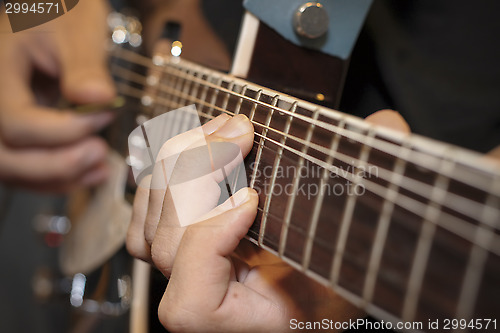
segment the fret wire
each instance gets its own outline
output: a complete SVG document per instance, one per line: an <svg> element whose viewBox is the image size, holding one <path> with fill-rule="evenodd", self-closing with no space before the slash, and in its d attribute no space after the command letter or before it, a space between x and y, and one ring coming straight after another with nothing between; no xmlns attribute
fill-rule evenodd
<svg viewBox="0 0 500 333"><path fill-rule="evenodd" d="M231 95L230 93L226 93L226 95L224 97L223 103L221 108L225 110L227 109L227 104L228 106L229 99ZM229 82L228 86L228 90L232 91L234 88L235 83L234 80L230 82Z"/></svg>
<svg viewBox="0 0 500 333"><path fill-rule="evenodd" d="M144 86L149 87L145 91L145 96L149 96L152 100L152 105L149 107L154 118L155 114L155 110L162 107L156 103L156 98L160 93L160 88L161 84L164 79L164 71L158 70L159 69L148 68L149 73L147 75L149 79L146 79L146 83L150 82L149 78L154 76L153 83L155 82L157 84L151 85L149 84ZM135 72L131 71L130 72L135 74Z"/></svg>
<svg viewBox="0 0 500 333"><path fill-rule="evenodd" d="M173 98L175 94L175 91L170 90L170 87L174 85L175 79L176 79L174 75L169 75L169 71L165 70L161 71L163 76L162 83L158 89L160 93L156 95L155 100L155 105L161 105L161 103L158 103L159 99L168 101L171 103L173 102ZM162 105L162 108L155 108L153 115L157 116L169 110L169 105ZM165 89L161 87L168 87L169 89ZM140 83L137 80L136 83Z"/></svg>
<svg viewBox="0 0 500 333"><path fill-rule="evenodd" d="M346 202L342 219L340 223L340 228L336 246L336 250L333 259L331 268L330 281L332 285L338 284L341 266L349 231L356 202L357 196L352 194L348 194L347 202ZM359 162L359 166L366 163L368 159L371 147L368 144L363 146L358 160ZM358 175L355 175L351 183L355 186L363 184L363 178ZM374 131L370 130L367 135L368 141L373 140L375 134Z"/></svg>
<svg viewBox="0 0 500 333"><path fill-rule="evenodd" d="M145 86L147 85L143 84L147 81L143 76L133 71L128 70L114 63L110 65L110 70L113 76L116 76L117 78L127 82L139 82ZM146 108L143 102L143 98L147 96L147 91L141 90L140 96L136 97L141 101L141 105ZM117 87L124 85L129 91L130 86L126 83L122 82L116 82ZM160 76L161 74L163 72L160 72Z"/></svg>
<svg viewBox="0 0 500 333"><path fill-rule="evenodd" d="M155 159L151 150L151 148L149 138L146 130L143 124L140 125L140 126L143 137L146 144L146 146L148 153L149 160L150 164L154 165L155 161Z"/></svg>
<svg viewBox="0 0 500 333"><path fill-rule="evenodd" d="M186 69L186 74L183 79L183 82L181 83L181 87L178 91L180 92L179 97L179 103L183 106L185 106L188 99L190 95L186 92L187 86L188 88L193 81L186 78L189 74L190 69Z"/></svg>
<svg viewBox="0 0 500 333"><path fill-rule="evenodd" d="M254 166L255 173L259 166L261 161L263 148L265 143L265 137L267 137L267 132L269 131L265 128L262 133L263 137L262 136L260 141L256 159ZM267 221L267 217L269 205L266 206L268 207L264 206L265 210L262 216L260 227L258 244L262 246ZM270 125L274 110L271 109L266 118L266 127ZM275 95L272 101L272 105L274 106L278 103L279 95ZM267 197L272 197L272 191L273 187L271 187L271 192ZM255 175L253 175L253 182L253 186L255 183ZM271 202L266 199L266 203Z"/></svg>
<svg viewBox="0 0 500 333"><path fill-rule="evenodd" d="M144 98L151 98L151 103L149 106L145 106L149 111L150 115L152 118L157 116L157 115L161 113L161 109L165 108L162 104L158 104L157 101L158 95L162 93L158 90L156 90L143 95Z"/></svg>
<svg viewBox="0 0 500 333"><path fill-rule="evenodd" d="M447 205L456 211L466 216L469 216L476 220L479 213L482 207L470 199L461 197L452 193L448 193L449 199ZM426 196L428 192L433 189L430 185L408 178L403 181L408 183L405 187L422 196ZM391 175L390 171L379 168L378 170L380 178L387 180L389 180ZM313 148L326 154L330 154L332 153L323 147L312 144ZM349 159L346 155L342 160L342 156L337 154L337 158L344 161ZM296 141L303 144L303 139L292 137ZM271 128L269 129L281 135L286 135ZM254 123L255 125L263 126L262 124ZM371 172L371 168L368 168L367 172ZM227 112L227 110L222 110L223 112Z"/></svg>
<svg viewBox="0 0 500 333"><path fill-rule="evenodd" d="M206 101L209 87L207 85L203 85L203 89L199 100ZM199 103L200 111L203 111L203 108L207 105L204 103ZM212 78L208 76L207 77L207 81L212 80Z"/></svg>
<svg viewBox="0 0 500 333"><path fill-rule="evenodd" d="M482 205L477 203L470 199L461 197L455 194L449 192L447 203L444 205L464 215L475 219L479 216L478 212L482 209ZM423 197L426 197L429 192L432 191L432 186L417 180L406 177L404 177L400 185L406 189ZM327 156L334 155L336 159L349 164L353 159L347 155L337 152L333 152L330 150L322 147L315 150L325 153ZM371 168L368 167L366 171L372 176L380 178L390 182L392 175L392 171L377 167L377 174L372 174ZM314 143L307 143L306 141L270 128L271 130L280 135L286 136L301 144L307 144L316 148ZM254 123L254 125L263 126L262 124Z"/></svg>
<svg viewBox="0 0 500 333"><path fill-rule="evenodd" d="M474 238L470 236L474 234L477 227L468 224L462 220L446 213L441 213L441 221L436 221L437 224L454 234L474 244L475 243ZM425 210L426 205L418 201L403 195L397 195L395 204L418 216L421 216L421 212ZM331 166L321 163L323 162L306 155L301 155L301 152L289 147L282 145L283 149L288 150L297 155L303 157L320 166L334 173L337 171ZM367 182L366 179L364 184L368 190L382 198L387 197L387 189L375 183ZM493 253L500 255L500 238L493 234L494 241L487 247L480 243L475 245L480 246ZM126 94L132 97L140 99L142 92L141 90L129 86L125 86ZM352 178L352 174L348 173L344 175L336 174L348 180ZM280 146L280 142L268 138L266 139ZM207 116L207 118L213 119L213 116ZM123 85L119 83L117 86L122 87ZM259 143L254 140L255 145ZM260 136L257 132L255 136Z"/></svg>
<svg viewBox="0 0 500 333"><path fill-rule="evenodd" d="M255 184L258 166L257 158L258 156L260 161L259 151L261 150L260 141L264 140L262 139L261 139L258 144L259 146L257 151L256 162L254 165L254 169L251 176L250 183L250 187L253 188ZM253 104L251 114L250 120L253 124L253 119L255 115L256 105L257 104ZM260 90L257 94L257 98L255 99L259 100L261 97L261 95L262 91Z"/></svg>
<svg viewBox="0 0 500 333"><path fill-rule="evenodd" d="M238 175L240 174L242 165L244 163L240 162L242 163L238 163L237 168L235 173L234 171L234 174L233 181L231 185L231 189L236 189L236 188L238 181ZM245 170L242 171L245 172Z"/></svg>
<svg viewBox="0 0 500 333"><path fill-rule="evenodd" d="M313 272L309 271L307 271L307 275L312 276L313 276L317 279L325 280L325 278ZM397 280L399 281L398 283L394 282L395 286L402 289L406 287L406 283L399 282L402 280ZM362 299L359 299L359 303L358 305L362 307L366 307L371 306ZM295 263L296 262L291 261L285 257L283 259L290 263L293 263L295 268L299 269L300 270L302 268ZM263 212L263 208L258 208L259 211ZM458 318L462 318L459 316L455 317ZM336 289L339 286L335 286ZM301 229L297 229L298 231Z"/></svg>
<svg viewBox="0 0 500 333"><path fill-rule="evenodd" d="M414 164L428 169L432 169L432 165L429 164L425 154L414 151L412 151L412 155L408 156L408 162L412 162ZM233 95L250 101L266 107L273 108L271 105L234 92L228 91L227 89L203 81L200 83L209 85L215 89L233 94ZM372 148L375 148L381 150L394 157L398 158L392 151L394 144L379 140L373 140L374 144ZM364 137L358 133L353 131L346 131L345 134L348 138L363 144ZM484 191L486 191L483 187L468 181L466 177L458 178L454 175L445 175L450 178L459 180L466 184ZM316 126L335 132L337 126L327 123L316 121ZM311 123L311 119L305 116L298 114L292 116ZM274 107L274 110L290 115L288 111L278 107ZM356 127L361 127L357 120L349 119ZM415 137L412 139L408 139L405 141L412 140L416 140Z"/></svg>
<svg viewBox="0 0 500 333"><path fill-rule="evenodd" d="M218 89L214 89L211 100L210 105L210 107L208 113L209 115L213 115L213 112L216 107L216 103L215 105L219 92L219 90ZM214 80L216 79L217 85L221 85L222 83L222 79L221 77L217 78L217 80L214 76Z"/></svg>
<svg viewBox="0 0 500 333"><path fill-rule="evenodd" d="M449 193L449 203L446 205L459 213L477 220L477 216L471 215L471 211L476 212L481 210L481 206L469 199L460 197L452 193ZM409 178L405 178L400 186L424 197L432 190L432 186L422 182ZM254 125L261 126L282 136L286 136L301 144L309 145L316 150L328 155L332 155L332 152L326 148L316 145L312 143L308 143L304 140L265 126L265 125L252 121ZM392 174L390 170L386 170L382 168L377 168L378 174L376 176L387 181L390 181ZM349 156L341 153L337 153L333 152L338 160L348 163L352 160ZM220 111L232 114L228 111L220 108L212 104L208 104ZM204 101L199 100L195 98L191 98L192 101L207 105ZM371 173L371 168L367 168L366 172ZM253 118L254 109L252 115Z"/></svg>
<svg viewBox="0 0 500 333"><path fill-rule="evenodd" d="M165 70L172 79L172 88L174 92L173 94L172 92L172 101L175 103L180 104L180 97L183 95L179 94L175 93L175 92L179 92L181 91L179 87L180 86L180 82L182 78L181 75L176 75L175 70L176 72L176 68L173 66L164 66Z"/></svg>
<svg viewBox="0 0 500 333"><path fill-rule="evenodd" d="M192 92L189 94L193 96L198 96L200 85L199 83L195 83L192 88ZM197 123L194 123L198 120L197 119L193 119L193 123L188 126L189 128L193 128L196 127ZM193 72L195 73L193 74L195 77L199 75L201 73L197 72ZM199 105L200 110L201 112L203 108L202 105ZM200 122L201 124L201 119ZM191 103L191 100L190 101Z"/></svg>
<svg viewBox="0 0 500 333"><path fill-rule="evenodd" d="M385 320L393 323L394 327L396 322L400 322L400 319L394 314L390 313L385 310L374 304L369 304L365 306L362 299L356 294L342 287L342 286L337 285L333 287L333 288L336 293L348 301L355 306L359 307L365 310L376 318ZM329 281L323 277L312 271L306 271L305 275L313 279L323 285L331 288ZM282 259L287 262L290 262L286 257ZM292 266L296 268L298 267Z"/></svg>
<svg viewBox="0 0 500 333"><path fill-rule="evenodd" d="M240 112L243 100L242 98L239 98L234 112L235 115L239 114ZM247 90L247 86L246 84L242 87L241 94L244 95L245 95Z"/></svg>
<svg viewBox="0 0 500 333"><path fill-rule="evenodd" d="M290 115L289 111L282 108L276 106L274 107L267 103L231 91L218 85L208 82L201 80L200 83L205 84L214 89L231 94L266 108L270 108L285 114ZM321 127L331 131L336 127L328 123L316 121L315 126ZM310 123L312 119L305 116L299 114L291 115L304 121ZM152 66L151 63L145 60L149 58L143 57L139 63L146 67ZM137 55L130 51L126 50L124 51L131 54L127 57L131 58ZM216 72L210 70L204 69L200 66L200 70L208 71L216 73L222 78L222 75ZM350 119L354 123L359 123L358 119ZM179 76L185 75L181 72ZM168 62L165 67L169 66ZM352 138L350 139L356 140L356 138ZM183 60L184 63L188 61ZM178 68L177 71L181 71ZM331 113L328 115L331 117Z"/></svg>
<svg viewBox="0 0 500 333"><path fill-rule="evenodd" d="M289 196L285 210L284 220L281 231L280 239L279 252L280 256L284 256L287 239L288 232L291 221L291 218L299 184L301 178L302 170L304 167L305 160L302 155L299 158L297 170L299 176L295 177L292 187L292 195ZM309 125L306 135L306 143L311 141L315 126L312 121ZM307 145L303 145L301 152L304 156L307 153L308 147ZM316 120L319 116L319 112L313 112L313 119ZM283 143L282 147L286 147ZM294 109L295 114L296 109Z"/></svg>
<svg viewBox="0 0 500 333"><path fill-rule="evenodd" d="M257 106L257 103L253 103L252 106L249 118L252 123L255 123L254 118ZM258 89L256 96L255 101L259 101L262 95L262 89L260 89L259 91Z"/></svg>
<svg viewBox="0 0 500 333"><path fill-rule="evenodd" d="M399 289L403 289L406 288L406 281L403 281L403 279L396 276L395 278L390 280L393 286ZM286 257L282 257L282 259L293 266L298 270L302 270L302 266L290 259ZM321 279L327 281L324 277L310 270L304 272L307 276L312 276L317 279ZM290 227L294 229L303 237L307 234L299 228ZM279 253L265 245L261 247L272 250L275 254L279 256ZM264 212L263 208L257 207L257 211ZM331 284L325 282L324 284L331 287ZM254 244L259 245L256 241ZM360 302L360 305L364 303Z"/></svg>
<svg viewBox="0 0 500 333"><path fill-rule="evenodd" d="M153 111L154 116L157 116L165 112L169 111L169 106L163 105L157 102L160 98L166 100L173 102L173 99L176 94L175 91L164 89L161 87L169 87L175 85L176 77L173 75L169 74L169 70L164 70L156 69L156 65L155 69L161 71L162 75L161 85L159 85L158 92L155 97L155 103L157 106ZM173 129L171 125L168 130L170 131ZM135 81L138 83L140 82Z"/></svg>
<svg viewBox="0 0 500 333"><path fill-rule="evenodd" d="M357 298L355 294L354 296L351 292L343 290L345 291L342 294L346 293L349 297L348 298L350 297ZM342 288L337 286L336 288L337 290L342 289ZM371 309L370 311L372 313L373 313ZM380 311L383 313L383 310ZM359 302L359 299L358 300Z"/></svg>
<svg viewBox="0 0 500 333"><path fill-rule="evenodd" d="M194 82L195 81L190 80L186 80L184 84L183 93L185 97L184 98L180 104L187 105L188 99L186 96L192 96L192 94L190 92L192 86ZM186 72L187 76L191 70L190 70L189 68ZM197 77L196 76L193 72L193 77Z"/></svg>
<svg viewBox="0 0 500 333"><path fill-rule="evenodd" d="M307 239L305 246L305 253L302 264L302 270L308 270L310 263L312 254L312 250L317 227L324 198L325 188L328 182L328 177L329 171L325 168L323 171L322 177L320 181L320 192L318 196L315 200L314 206L308 230ZM330 151L337 151L340 143L341 134L335 133L332 140L330 147ZM333 154L332 154L327 157L326 164L331 165L334 159ZM344 128L345 124L345 120L342 119L339 123L339 128Z"/></svg>
<svg viewBox="0 0 500 333"><path fill-rule="evenodd" d="M448 194L453 197L451 199L463 200L463 203L471 204L471 203L477 207L477 204L469 199L464 199L455 195L451 194ZM427 186L429 185L418 183L420 182L409 179L405 179L405 181L410 182L412 182L411 187L414 187L420 185ZM461 205L457 207L451 207L454 209L463 214L467 216L471 215L466 212L468 211L460 210ZM380 170L382 173L381 178L382 178L389 179L383 175L385 170L381 169ZM429 190L426 188L422 188L422 189L421 193L423 191ZM261 124L257 123L254 124L262 126ZM295 139L299 142L302 141L299 139ZM471 205L469 205L469 210L471 207ZM222 111L226 112L228 111L224 110Z"/></svg>
<svg viewBox="0 0 500 333"><path fill-rule="evenodd" d="M473 312L476 305L482 278L488 255L488 252L476 245L477 243L490 244L493 240L494 230L488 225L484 225L486 229L478 228L475 235L475 242L473 245L469 256L466 270L462 285L456 313L456 318L463 318L467 320L472 319L474 314ZM500 204L498 198L495 199L491 193L487 198L483 211L483 215L480 221L491 221L497 224L500 219L500 213L490 208ZM498 175L492 183L492 190L490 193L496 192L493 190L500 190L500 178ZM487 234L483 231L489 229L490 233Z"/></svg>
<svg viewBox="0 0 500 333"><path fill-rule="evenodd" d="M193 96L193 82L191 81L187 81L184 87L183 94L185 94L185 96ZM192 124L188 123L193 119L190 117L186 117L188 118L184 118L184 123L182 128L180 132L181 133L185 132L192 128L192 127L189 126ZM182 103L184 107L185 106L189 105L190 99L185 97ZM195 78L196 76L196 71L192 74ZM186 72L189 73L190 69ZM196 125L201 125L197 123L196 123ZM199 117L194 117L197 118Z"/></svg>
<svg viewBox="0 0 500 333"><path fill-rule="evenodd" d="M273 165L273 171L271 179L270 188L270 194L266 198L264 205L264 212L267 212L263 216L263 221L265 218L264 225L267 221L267 217L269 210L272 198L274 192L274 188L277 176L278 169L280 164L283 153L283 147L279 145L277 150L275 159ZM291 126L292 118L288 117L285 124L284 132L287 133L289 132ZM297 104L299 103L293 103L290 109L292 112L296 112ZM284 135L279 142L284 146L287 138ZM263 236L265 232L265 225L262 234ZM259 243L263 243L260 240ZM262 227L262 221L261 224ZM280 240L281 243L281 237Z"/></svg>
<svg viewBox="0 0 500 333"><path fill-rule="evenodd" d="M444 199L444 195L449 184L450 179L444 176L441 172L435 180L435 186L430 195L430 203L425 211L422 229L418 241L412 266L410 271L410 275L403 305L402 316L402 320L410 321L415 318L420 297L420 292L422 287L424 275L427 269L429 257L437 227L434 221L437 221L441 213L441 203ZM442 160L440 169L446 169L451 172L455 166L454 161L448 160Z"/></svg>
<svg viewBox="0 0 500 333"><path fill-rule="evenodd" d="M155 117L161 113L162 109L166 108L165 107L159 103L157 103L158 96L164 94L165 94L165 92L159 88L161 83L162 85L166 79L163 71L159 71L160 75L158 79L159 80L159 84L157 88L151 93L147 93L146 91L146 96L149 96L152 100L152 105L150 106L151 114L152 112L152 117Z"/></svg>
<svg viewBox="0 0 500 333"><path fill-rule="evenodd" d="M172 121L167 122L169 123L164 125L162 125L166 127L164 131L166 133L174 133L175 129L175 118L174 118L170 120ZM171 101L171 105L176 105L176 104L172 99ZM167 109L166 111L168 112L169 110ZM174 115L175 117L178 115Z"/></svg>
<svg viewBox="0 0 500 333"><path fill-rule="evenodd" d="M370 303L373 298L376 283L385 244L390 225L392 214L394 210L396 198L398 193L397 189L401 181L404 177L404 173L406 166L405 155L409 153L409 148L402 146L400 156L402 157L397 159L394 166L394 170L383 205L380 217L378 221L375 236L367 270L367 274L363 289L363 299L366 304Z"/></svg>
<svg viewBox="0 0 500 333"><path fill-rule="evenodd" d="M243 98L254 102L264 107L268 107L285 114L290 115L289 111L278 107L274 107L267 103L260 101L255 101L249 97L233 92L225 88L219 87L214 88L232 94L237 97ZM414 164L425 168L432 169L432 165L430 165L426 158L421 158L427 155L417 152L412 152L413 156L410 155L408 159ZM378 140L374 140L375 144L371 147L379 149L394 157L398 157L391 150L393 145L384 141ZM364 136L354 131L345 131L346 137L365 145ZM330 131L335 132L336 130L336 126L329 123L321 122L316 120L314 125ZM295 114L293 116L307 122L311 122L311 119L306 116ZM354 120L350 119L350 125L360 129L360 125L355 123ZM477 186L477 184L469 183L468 185L484 190L483 188ZM456 179L452 174L447 176L454 179ZM467 180L465 176L465 179L460 179L467 184Z"/></svg>
<svg viewBox="0 0 500 333"><path fill-rule="evenodd" d="M174 125L172 125L172 131L171 129L170 133L175 133L176 135L180 133L179 128L180 128L180 124L183 118L181 113L175 113L174 116L173 120L170 122ZM182 105L180 100L176 102L173 102Z"/></svg>
<svg viewBox="0 0 500 333"><path fill-rule="evenodd" d="M196 97L197 96L198 96L199 89L201 85L199 82L196 82L193 87L193 91L192 91L191 95ZM199 72L194 72L194 73L195 78L198 74L199 76ZM200 107L201 108L202 108L201 104ZM201 109L200 111L202 111Z"/></svg>
<svg viewBox="0 0 500 333"><path fill-rule="evenodd" d="M193 117L187 116L188 117L183 117L183 121L179 131L177 132L180 134L186 132L192 128L191 125ZM194 127L198 127L201 125L198 123L194 124L197 125ZM197 116L193 118L200 118Z"/></svg>
<svg viewBox="0 0 500 333"><path fill-rule="evenodd" d="M465 239L470 240L470 235L474 230L474 226L469 225L464 221L448 214L443 214L443 221L439 224L446 229L460 236ZM399 195L397 199L397 204L409 211L419 216L421 215L421 211L425 209L425 205L411 198ZM306 158L311 162L321 167L326 168L335 173L337 170L326 164L322 161L306 155L290 147L284 146L282 147L297 155L297 156ZM373 193L378 195L383 199L386 195L386 189L374 183L368 182L367 188ZM351 173L346 172L345 174L336 174L346 180L350 180ZM500 246L494 246L494 248L489 250L500 254ZM134 89L138 91L139 95L143 92L133 87L125 86L129 90ZM280 146L280 143L269 138L266 139ZM254 121L254 125L262 126L263 125ZM222 111L232 115L230 111L224 110ZM447 223L444 223L446 219L451 220ZM338 159L342 160L340 153ZM117 86L122 86L121 84L117 84ZM259 136L257 132L255 136ZM460 228L464 230L460 232ZM457 225L459 229L457 231Z"/></svg>

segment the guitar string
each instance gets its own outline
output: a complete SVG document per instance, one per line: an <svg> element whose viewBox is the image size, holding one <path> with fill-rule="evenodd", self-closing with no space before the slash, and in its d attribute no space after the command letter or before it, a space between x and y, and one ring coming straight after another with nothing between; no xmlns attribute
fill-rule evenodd
<svg viewBox="0 0 500 333"><path fill-rule="evenodd" d="M399 290L405 290L407 277L404 275L396 275L388 268L383 266L378 269L378 277L379 281L391 281L392 285L396 287L398 291ZM363 260L355 256L349 255L349 253L344 253L344 260L353 264L357 267L364 267ZM264 235L264 239L271 245L273 243L269 238ZM176 106L174 103L169 103L171 107L175 107L182 106L179 102ZM207 115L199 112L201 116L206 116L210 119L214 118L214 116ZM299 228L298 232L305 238L305 232ZM315 244L320 245L317 238L314 240ZM292 229L296 229L293 224L289 227ZM308 267L307 270L312 270L314 267ZM265 213L264 210L259 208L262 213ZM288 257L285 253L284 257ZM164 105L168 106L166 102ZM137 95L141 97L141 94ZM290 257L289 259L293 261ZM252 237L251 235L248 237Z"/></svg>
<svg viewBox="0 0 500 333"><path fill-rule="evenodd" d="M492 242L492 248L487 248L484 244L476 242L474 236L474 231L478 228L485 229L482 225L472 225L454 216L442 212L441 218L446 217L447 222L443 224L443 221L432 221L447 230L474 244L483 248L488 251L493 252L500 255L500 242ZM422 218L421 212L425 210L426 205L414 199L398 193L396 201L390 201L394 204L405 209ZM370 191L383 199L387 199L387 188L364 179L362 183ZM118 86L122 93L140 99L143 95L143 91L139 89L120 83ZM327 165L322 161L314 160L310 161L324 168L331 170L332 166ZM344 175L336 174L341 177L351 181L356 177L348 171ZM185 106L181 104L173 105L167 100L169 103L162 103L158 105L176 107ZM301 153L283 144L283 148L296 154ZM486 233L491 233L491 237L495 239L500 238L489 230L485 230ZM260 136L269 141L274 141L275 144L280 145L280 143L266 137ZM203 112L197 111L200 115L204 116ZM309 160L311 156L303 156ZM222 111L226 113L233 114L229 111ZM336 169L331 171L335 173Z"/></svg>
<svg viewBox="0 0 500 333"><path fill-rule="evenodd" d="M389 268L381 267L379 270L378 280L382 280L391 281L392 284L397 286L400 290L404 290L406 287L406 276L395 276L391 272ZM345 255L345 259L354 264L361 267L364 267L362 260L358 258L351 255ZM328 245L316 238L314 241L317 246L321 244L324 248L329 249ZM298 231L298 233L305 237L305 233L303 230L296 227L292 224L289 229L294 229ZM266 244L272 244L277 245L269 238L264 235L264 239L269 243ZM201 112L200 115L213 120L214 117ZM172 104L171 107L177 107L183 105L181 104L176 105ZM263 213L265 211L261 208L257 208Z"/></svg>
<svg viewBox="0 0 500 333"><path fill-rule="evenodd" d="M175 88L169 88L163 85L159 90L163 92L169 92L177 97L182 97L197 102L201 104L208 105L212 108L215 108L221 111L225 112L228 111L213 104L208 104L204 101L196 98L188 94L179 93ZM335 157L337 153L326 148L311 142L310 143L298 137L294 137L294 140L300 143L323 153L328 156ZM400 159L400 156L397 156L389 151L394 148L394 145L384 141L380 141L386 146L370 146L387 154ZM134 72L122 68L121 71L127 71L125 78L130 80L134 75L139 77L132 79L136 82L144 85L144 79L145 77ZM292 138L292 136L275 129L267 127L259 123L255 123L261 127L266 128L279 135ZM417 166L423 167L429 171L431 170L422 165L418 165L415 160L410 161L405 159L405 162L411 162ZM350 140L354 140L363 144L362 140L357 140L347 135L345 137ZM450 179L454 179L460 182L464 178L449 177ZM473 186L485 192L489 192L486 190L474 184ZM343 129L343 132L349 132L349 129ZM422 194L424 197L428 194L426 192ZM331 156L333 152L335 156Z"/></svg>
<svg viewBox="0 0 500 333"><path fill-rule="evenodd" d="M155 70L172 75L178 78L195 82L206 87L229 94L235 97L249 101L269 109L272 109L303 121L325 129L331 133L335 133L339 131L339 127L329 123L322 122L318 120L314 121L308 117L300 114L292 113L289 111L235 92L197 77L193 74L189 76L181 70L175 68L172 64L168 67L164 64L165 68L156 66L150 59L136 54L124 49L125 55L114 55L127 61L138 61L134 63L143 66L149 69L154 66ZM406 157L406 161L430 171L432 167L426 158L429 156L419 152L410 150L410 154ZM396 158L401 158L392 152L394 144L375 138L370 146ZM448 178L459 181L488 193L487 185L482 186L472 182L465 176L456 176L453 173L449 174L445 174ZM361 133L344 128L342 128L345 137L363 144L365 136ZM179 71L181 75L169 72L172 70ZM145 77L130 70L130 72L139 75L144 79ZM453 161L451 154L448 159ZM486 171L491 174L491 169ZM140 59L133 59L138 56ZM437 158L441 157L433 156Z"/></svg>
<svg viewBox="0 0 500 333"><path fill-rule="evenodd" d="M387 279L391 280L395 280L397 281L392 281L394 286L395 285L399 287L404 289L406 286L406 284L403 279L396 275L396 277L393 273L390 277L387 277ZM222 112L228 113L227 110L223 110ZM381 269L380 271L381 273L385 270ZM380 278L383 276L381 275L378 277ZM212 115L210 118L214 118ZM263 212L263 210L259 208L262 212ZM218 88L213 88L216 89L220 89ZM293 227L293 225L290 226ZM183 96L178 96L181 97ZM268 138L263 138L266 139Z"/></svg>
<svg viewBox="0 0 500 333"><path fill-rule="evenodd" d="M451 192L447 191L447 200L449 203L444 206L451 208L458 213L472 218L481 214L484 207L485 206L468 198L459 196ZM403 182L402 187L424 198L433 188L431 185L415 180L409 177L403 177ZM164 87L163 92L169 92L173 95L201 104L217 109L222 112L230 113L230 111L208 103L194 97L189 94L179 93L177 90ZM375 176L389 182L393 173L391 170L385 169L377 166L376 175L371 172L371 166L375 166L365 162L366 170L371 176ZM252 120L253 124L272 131L283 137L289 138L303 145L307 144L303 139L287 134ZM345 163L353 162L357 159L336 151L335 158ZM329 149L313 143L309 146L318 151L323 153L327 156L334 157ZM138 79L133 81L143 84ZM132 79L129 75L127 78Z"/></svg>
<svg viewBox="0 0 500 333"><path fill-rule="evenodd" d="M406 277L401 275L395 275L391 272L389 268L381 267L379 270L379 279L389 281L399 290L404 290L406 287ZM356 257L346 255L345 259L354 264L359 266L363 266L363 263ZM298 231L299 234L305 236L305 232L293 225L290 225L290 229L294 229ZM212 119L216 116L211 115L201 112L198 113L205 118ZM184 105L177 103L169 103L170 105L163 104L163 105L173 107L178 107ZM328 245L321 241L318 241L318 239L315 239L315 243L319 245L321 243L326 248L328 248ZM265 234L264 237L269 243L273 243ZM139 97L143 94L136 94L138 95L133 95L133 97ZM258 210L264 213L263 209L259 207ZM138 92L142 93L141 91ZM265 148L269 149L268 147Z"/></svg>
<svg viewBox="0 0 500 333"><path fill-rule="evenodd" d="M450 202L446 207L450 208L458 213L462 214L471 218L476 219L472 213L472 215L468 212L472 211L480 214L485 205L480 204L467 198L463 198L452 193L448 192ZM407 187L403 186L402 187L423 197L425 197L427 192L432 189L432 186L406 177L405 181L409 183ZM222 112L233 114L229 111L218 107L214 105L206 103L186 94L179 94L175 91L171 94L175 94L179 97L182 97L187 100L194 101L217 109ZM341 153L336 153L337 159L345 163L354 162L353 158ZM382 173L380 177L377 177L388 181L392 175L391 171L383 168L378 168ZM326 148L315 145L312 147L328 155ZM289 135L287 137L303 144L302 139ZM266 127L272 130L283 136L286 134L269 127ZM254 124L265 128L266 126L257 122L253 121ZM417 192L413 189L420 188ZM459 205L455 204L458 200ZM373 174L369 173L371 177Z"/></svg>
<svg viewBox="0 0 500 333"><path fill-rule="evenodd" d="M447 191L447 201L444 206L453 210L458 213L476 220L483 210L485 205L464 197L459 196L451 192ZM431 185L403 176L403 180L400 187L401 187L424 198L433 188ZM217 109L219 111L234 115L234 114L227 110L206 102L188 94L180 93L174 89L163 86L162 91L197 103ZM334 157L329 149L313 143L309 146L327 156L331 156L347 164L351 164L358 159L336 151ZM118 67L112 67L116 75L124 79L132 80L137 83L145 85L144 76ZM372 173L371 168L372 165L364 162L365 166L365 171L371 175L384 180L390 182L393 172L390 170L377 166L376 175ZM283 137L289 138L303 145L307 143L302 139L282 132L260 123L252 120L253 124L272 131ZM488 220L485 224L489 225L494 228L498 228L495 224L491 224ZM126 71L126 75L120 76L117 71ZM157 99L164 99L158 96Z"/></svg>

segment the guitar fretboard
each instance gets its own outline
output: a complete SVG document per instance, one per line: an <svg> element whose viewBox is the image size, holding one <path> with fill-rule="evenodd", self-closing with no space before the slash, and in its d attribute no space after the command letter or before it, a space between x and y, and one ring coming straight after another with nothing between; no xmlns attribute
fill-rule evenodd
<svg viewBox="0 0 500 333"><path fill-rule="evenodd" d="M276 254L296 268L320 282L331 287L348 299L378 317L391 320L424 321L435 318L496 318L496 310L500 305L500 287L497 282L500 276L500 174L498 166L483 159L480 155L449 145L414 135L405 135L368 124L357 118L293 98L228 75L210 70L177 58L142 58L124 49L115 55L123 61L143 65L149 72L148 76L140 75L119 63L113 69L121 93L141 101L145 113L151 117L186 105L195 104L201 120L205 122L222 113L247 115L255 127L255 145L246 160L249 183L260 195L258 215L247 236L255 243Z"/></svg>

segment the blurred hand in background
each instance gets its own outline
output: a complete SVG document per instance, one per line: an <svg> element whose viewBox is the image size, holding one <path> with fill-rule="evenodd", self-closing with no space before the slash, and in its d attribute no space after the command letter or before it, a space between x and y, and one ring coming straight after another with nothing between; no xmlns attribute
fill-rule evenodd
<svg viewBox="0 0 500 333"><path fill-rule="evenodd" d="M76 187L96 185L106 179L108 171L105 161L108 146L94 134L112 121L113 114L105 111L82 115L68 109L56 109L58 101L62 99L72 104L105 103L111 101L116 94L106 66L106 44L107 34L106 17L108 10L107 3L102 0L86 0L64 15L43 25L17 33L12 33L5 12L0 15L0 98L0 182L10 185L26 187L37 191L64 192Z"/></svg>

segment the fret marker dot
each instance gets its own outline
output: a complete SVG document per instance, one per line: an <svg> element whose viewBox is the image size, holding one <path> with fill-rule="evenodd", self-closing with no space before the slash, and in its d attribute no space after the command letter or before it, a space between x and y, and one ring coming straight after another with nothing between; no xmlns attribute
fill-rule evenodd
<svg viewBox="0 0 500 333"><path fill-rule="evenodd" d="M141 102L144 106L151 106L151 105L153 101L151 97L146 95L142 97Z"/></svg>
<svg viewBox="0 0 500 333"><path fill-rule="evenodd" d="M153 55L152 61L154 65L159 66L163 65L165 62L163 57L159 55L155 55L154 57Z"/></svg>
<svg viewBox="0 0 500 333"><path fill-rule="evenodd" d="M140 170L144 168L144 164L141 160L136 157L132 155L129 155L126 159L126 163L131 167L137 170Z"/></svg>
<svg viewBox="0 0 500 333"><path fill-rule="evenodd" d="M127 34L126 30L119 27L113 32L112 36L112 40L117 44L121 44L127 41Z"/></svg>
<svg viewBox="0 0 500 333"><path fill-rule="evenodd" d="M130 36L129 40L129 44L134 47L139 47L142 43L142 38L140 34L134 33Z"/></svg>
<svg viewBox="0 0 500 333"><path fill-rule="evenodd" d="M151 86L154 86L158 84L158 80L159 81L157 76L151 75L149 76L148 76L147 80L147 84Z"/></svg>
<svg viewBox="0 0 500 333"><path fill-rule="evenodd" d="M147 148L147 146L145 141L143 137L137 135L130 137L130 144L136 147L137 148L143 149Z"/></svg>
<svg viewBox="0 0 500 333"><path fill-rule="evenodd" d="M141 125L150 119L144 115L138 115L136 119L136 121L137 125Z"/></svg>

